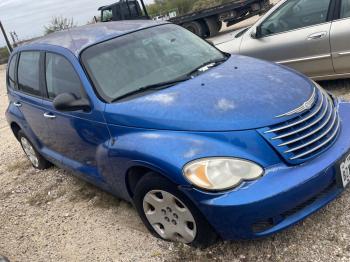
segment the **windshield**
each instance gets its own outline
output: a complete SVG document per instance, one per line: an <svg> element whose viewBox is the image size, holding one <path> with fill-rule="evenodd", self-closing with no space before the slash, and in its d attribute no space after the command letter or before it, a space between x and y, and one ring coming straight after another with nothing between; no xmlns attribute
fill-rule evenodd
<svg viewBox="0 0 350 262"><path fill-rule="evenodd" d="M85 50L82 54L82 61L100 96L108 102L114 101L118 98L144 87L150 86L165 82L169 82L183 77L207 62L224 59L225 55L200 38L179 26L167 24L139 31L110 40L93 46Z"/></svg>

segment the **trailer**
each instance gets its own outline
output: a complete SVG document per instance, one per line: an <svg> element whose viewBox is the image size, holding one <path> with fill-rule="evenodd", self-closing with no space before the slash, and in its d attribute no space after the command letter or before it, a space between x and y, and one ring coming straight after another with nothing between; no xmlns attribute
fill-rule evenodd
<svg viewBox="0 0 350 262"><path fill-rule="evenodd" d="M272 6L269 0L233 0L233 1L223 4L171 18L168 21L179 25L185 28L201 37L212 37L218 34L222 27L222 23L225 22L229 26L256 15L259 15L267 11ZM111 5L100 7L101 17L101 22L138 19L151 19L147 11L146 5L144 4L144 0L121 0Z"/></svg>

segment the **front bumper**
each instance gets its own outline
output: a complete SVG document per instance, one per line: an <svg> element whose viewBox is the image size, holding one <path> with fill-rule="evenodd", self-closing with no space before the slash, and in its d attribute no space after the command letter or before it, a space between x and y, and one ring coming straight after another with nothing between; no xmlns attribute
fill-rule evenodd
<svg viewBox="0 0 350 262"><path fill-rule="evenodd" d="M324 153L318 157L301 165L295 166L289 166L281 164L267 168L264 177L255 182L247 183L232 191L221 194L208 193L195 189L183 190L191 198L213 227L223 239L248 239L266 236L277 232L294 224L315 212L337 197L344 189L338 186L336 182L336 176L338 163L350 150L350 120L350 103L339 103L339 114L342 122L341 129L336 142Z"/></svg>

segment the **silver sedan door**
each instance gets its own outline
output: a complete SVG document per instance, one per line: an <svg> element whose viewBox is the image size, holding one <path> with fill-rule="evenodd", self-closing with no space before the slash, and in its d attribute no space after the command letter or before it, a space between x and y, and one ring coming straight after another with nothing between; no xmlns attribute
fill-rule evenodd
<svg viewBox="0 0 350 262"><path fill-rule="evenodd" d="M335 72L338 74L350 74L350 0L342 0L340 15L340 19L333 22L331 28L331 44L333 61Z"/></svg>
<svg viewBox="0 0 350 262"><path fill-rule="evenodd" d="M272 13L256 25L251 28L243 37L240 50L240 54L251 56L280 63L293 68L309 76L314 77L322 75L334 74L330 50L330 33L331 23L328 18L331 0L288 0L283 3ZM254 32L257 28L257 34Z"/></svg>

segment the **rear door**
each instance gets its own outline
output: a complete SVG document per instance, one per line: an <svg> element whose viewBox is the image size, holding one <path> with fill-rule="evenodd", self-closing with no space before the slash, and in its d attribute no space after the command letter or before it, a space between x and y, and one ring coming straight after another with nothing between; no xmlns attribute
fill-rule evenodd
<svg viewBox="0 0 350 262"><path fill-rule="evenodd" d="M22 51L19 56L17 76L18 80L18 90L13 91L13 104L23 113L25 134L29 136L31 140L42 147L48 147L50 133L45 123L44 114L44 110L42 107L42 90L40 81L41 71L40 61L42 53L38 51Z"/></svg>
<svg viewBox="0 0 350 262"><path fill-rule="evenodd" d="M330 51L330 39L329 34L331 26L330 16L331 12L331 0L289 0L283 4L260 24L261 31L260 35L257 39L252 37L250 33L245 33L241 46L240 53L246 55L277 62L293 68L310 76L316 76L334 73Z"/></svg>
<svg viewBox="0 0 350 262"><path fill-rule="evenodd" d="M350 0L341 0L340 11L339 15L340 19L333 22L331 28L331 43L333 63L336 74L341 74L350 73Z"/></svg>

